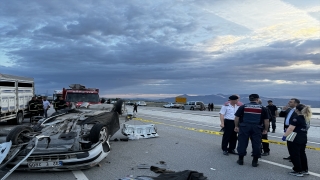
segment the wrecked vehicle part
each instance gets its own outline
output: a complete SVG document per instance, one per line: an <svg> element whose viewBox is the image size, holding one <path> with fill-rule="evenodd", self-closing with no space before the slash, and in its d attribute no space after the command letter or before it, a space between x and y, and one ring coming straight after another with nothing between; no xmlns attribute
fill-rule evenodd
<svg viewBox="0 0 320 180"><path fill-rule="evenodd" d="M3 164L2 161L0 167L0 172L1 180L4 180L26 160L29 158L29 157L34 151L37 148L38 142L44 139L48 139L48 144L50 141L50 137L42 135L38 136L36 136L31 143L18 146L18 149L13 149L10 153L8 152L5 159L6 160ZM22 151L26 151L27 153L25 156L10 169L7 166L10 162L14 160ZM10 142L11 144L11 141ZM11 148L10 149L11 151Z"/></svg>
<svg viewBox="0 0 320 180"><path fill-rule="evenodd" d="M55 171L76 170L87 169L96 165L108 155L110 151L110 146L109 142L110 138L120 129L119 114L118 112L121 112L121 105L122 101L117 101L120 103L115 105L112 112L105 109L113 109L108 107L104 107L104 105L109 106L108 104L99 104L100 106L91 105L87 108L68 109L59 111L48 118L39 120L39 122L31 128L35 131L19 131L16 129L12 129L12 132L21 132L18 138L15 136L10 136L19 139L15 142L31 145L35 135L42 135L50 137L50 142L39 141L37 147L27 159L25 159L29 151L22 149L14 159L5 166L10 169L20 162L20 166L15 170L34 171ZM26 137L31 137L28 143Z"/></svg>
<svg viewBox="0 0 320 180"><path fill-rule="evenodd" d="M154 124L140 125L123 124L122 130L122 134L126 136L130 139L133 140L133 139L148 138L158 137L157 130L156 126Z"/></svg>

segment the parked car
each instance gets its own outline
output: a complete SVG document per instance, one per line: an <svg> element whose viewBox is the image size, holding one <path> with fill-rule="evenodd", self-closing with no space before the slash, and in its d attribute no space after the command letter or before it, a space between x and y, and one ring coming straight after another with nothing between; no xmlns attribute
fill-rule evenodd
<svg viewBox="0 0 320 180"><path fill-rule="evenodd" d="M197 109L201 111L205 110L206 108L203 102L201 101L189 101L181 107L183 108L181 109L186 110L197 110Z"/></svg>
<svg viewBox="0 0 320 180"><path fill-rule="evenodd" d="M134 102L129 101L125 103L127 104L125 105L130 105L130 106L134 105Z"/></svg>
<svg viewBox="0 0 320 180"><path fill-rule="evenodd" d="M54 171L77 170L90 168L95 166L109 154L110 150L109 140L120 128L119 116L122 112L123 100L118 100L116 104L97 104L84 107L75 108L74 104L70 107L58 111L54 113L49 117L40 119L36 124L30 127L22 125L17 126L10 131L6 138L7 143L0 144L0 172L5 172L0 174L0 180L4 175L8 175L14 170L39 171ZM1 146L8 150L3 155ZM46 138L49 140L37 142L42 138Z"/></svg>
<svg viewBox="0 0 320 180"><path fill-rule="evenodd" d="M182 104L176 103L169 103L162 106L165 108L181 108L182 106Z"/></svg>
<svg viewBox="0 0 320 180"><path fill-rule="evenodd" d="M146 102L144 101L138 101L137 104L139 106L147 106Z"/></svg>

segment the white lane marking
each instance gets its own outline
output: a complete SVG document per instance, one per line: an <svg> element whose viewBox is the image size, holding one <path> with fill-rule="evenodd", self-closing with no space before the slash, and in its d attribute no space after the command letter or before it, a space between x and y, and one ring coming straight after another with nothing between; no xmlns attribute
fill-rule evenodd
<svg viewBox="0 0 320 180"><path fill-rule="evenodd" d="M183 123L193 125L208 127L216 128L221 129L221 127L208 125L201 124L189 122L178 120L173 120L164 118L156 117L156 119L169 121ZM280 139L282 139L282 137L275 136L271 135L268 134L268 137L272 137ZM316 142L308 141L307 142L312 144L316 144L320 145L320 143ZM146 117L150 117L154 118L154 116L143 115Z"/></svg>
<svg viewBox="0 0 320 180"><path fill-rule="evenodd" d="M76 178L78 180L89 180L82 171L78 170L80 171L72 171L72 172Z"/></svg>
<svg viewBox="0 0 320 180"><path fill-rule="evenodd" d="M266 160L260 159L258 160L262 162L263 162L277 166L285 168L292 170L292 167L281 164ZM312 172L309 171L309 174L317 177L320 177L320 174Z"/></svg>

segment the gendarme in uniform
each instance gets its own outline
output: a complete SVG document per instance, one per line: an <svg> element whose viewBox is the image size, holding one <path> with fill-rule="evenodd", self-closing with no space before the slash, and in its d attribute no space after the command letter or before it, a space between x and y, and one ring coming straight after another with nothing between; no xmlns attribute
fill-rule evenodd
<svg viewBox="0 0 320 180"><path fill-rule="evenodd" d="M239 160L236 162L240 165L243 165L243 157L247 154L246 150L248 145L249 139L250 138L252 144L253 152L253 157L252 166L257 168L258 164L258 160L261 156L261 141L262 133L266 134L269 126L269 117L266 108L259 104L258 105L259 98L259 94L251 94L249 97L250 103L245 104L239 107L235 115L235 132L239 132L238 137L238 145L237 149L239 156ZM262 131L262 127L263 129L262 122L265 126L263 132ZM239 124L239 117L241 120ZM264 122L261 121L264 120Z"/></svg>

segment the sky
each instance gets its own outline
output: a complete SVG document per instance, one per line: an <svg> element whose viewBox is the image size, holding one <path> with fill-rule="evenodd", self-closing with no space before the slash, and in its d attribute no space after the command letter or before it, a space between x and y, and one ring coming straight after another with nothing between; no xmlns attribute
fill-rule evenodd
<svg viewBox="0 0 320 180"><path fill-rule="evenodd" d="M314 0L207 0L63 0L33 0L29 1L11 0L2 0L0 4L0 73L34 78L37 94L46 93L51 94L56 90L78 83L90 87L100 89L100 96L127 98L157 98L172 97L183 94L193 95L228 94L247 94L256 93L263 97L286 98L299 98L320 101L320 0Z"/></svg>

